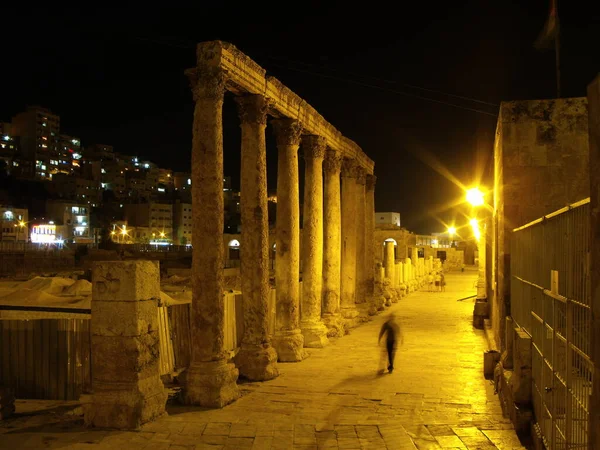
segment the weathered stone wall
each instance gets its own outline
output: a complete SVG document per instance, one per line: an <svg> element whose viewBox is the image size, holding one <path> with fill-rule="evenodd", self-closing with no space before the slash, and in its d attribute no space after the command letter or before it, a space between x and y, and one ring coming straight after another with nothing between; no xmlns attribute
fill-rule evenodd
<svg viewBox="0 0 600 450"><path fill-rule="evenodd" d="M600 324L600 75L588 86L589 116L590 173L591 190L590 194L591 226L591 276L592 322L592 351L591 355L594 362L595 374L593 378L592 395L590 405L590 423L587 429L591 430L589 448L594 449L600 448Z"/></svg>
<svg viewBox="0 0 600 450"><path fill-rule="evenodd" d="M493 268L492 281L493 296L491 312L491 320L496 338L502 343L504 339L504 316L510 313L510 233L515 228L589 196L589 158L587 104L587 98L503 102L500 109L494 149L494 160L495 166L493 235L497 239L492 249Z"/></svg>

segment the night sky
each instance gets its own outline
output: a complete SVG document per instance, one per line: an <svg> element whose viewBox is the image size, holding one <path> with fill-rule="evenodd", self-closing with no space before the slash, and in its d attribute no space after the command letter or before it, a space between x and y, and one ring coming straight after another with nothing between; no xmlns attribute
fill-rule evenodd
<svg viewBox="0 0 600 450"><path fill-rule="evenodd" d="M184 69L195 66L195 42L217 39L231 42L308 102L345 135L356 142L375 162L377 211L400 211L403 225L416 233L443 231L442 222L464 222L457 207L447 207L463 195L448 173L468 186L483 176L482 184L491 187L492 147L499 102L507 100L555 97L554 51L535 51L533 44L548 14L549 1L523 0L486 1L475 0L437 5L431 2L363 2L354 7L348 2L245 2L243 7L231 2L217 2L225 6L185 8L154 8L149 2L138 8L61 9L52 3L48 9L3 9L2 88L0 120L6 121L30 104L46 106L61 116L61 132L81 137L83 145L94 143L113 144L116 151L141 157L175 170L189 170L193 103ZM585 96L586 86L600 70L600 14L581 2L563 2L558 5L562 28L562 97ZM225 174L239 187L239 123L233 101L227 97L224 113ZM276 148L268 127L269 190L276 188Z"/></svg>

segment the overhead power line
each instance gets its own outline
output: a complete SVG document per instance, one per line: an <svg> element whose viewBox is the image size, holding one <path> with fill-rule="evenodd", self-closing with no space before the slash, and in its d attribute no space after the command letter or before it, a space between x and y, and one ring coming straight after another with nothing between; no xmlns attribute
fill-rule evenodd
<svg viewBox="0 0 600 450"><path fill-rule="evenodd" d="M341 77L305 69L301 69L282 64L274 63L270 63L277 67L321 77L354 84L395 94L427 101L494 117L498 114L466 106L459 105L449 102L426 97L416 94L389 88L348 78ZM347 73L347 74L370 79L390 84L399 84L410 88L443 95L490 106L497 108L499 105L481 100L414 85L357 74ZM196 45L184 39L180 39L180 43L169 41L164 39L148 38L137 36L133 38L143 41L180 48L195 48ZM319 67L313 64L297 61L286 60L268 55L261 55L264 57L276 61L282 61L291 62L310 67ZM339 72L340 70L333 68L328 69ZM181 43L182 40L187 43Z"/></svg>

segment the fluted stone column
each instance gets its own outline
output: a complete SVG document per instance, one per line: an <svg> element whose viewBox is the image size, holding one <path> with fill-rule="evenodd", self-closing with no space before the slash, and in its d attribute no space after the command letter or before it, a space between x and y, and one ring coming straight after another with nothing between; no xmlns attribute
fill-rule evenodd
<svg viewBox="0 0 600 450"><path fill-rule="evenodd" d="M266 149L265 133L268 103L262 95L249 95L242 97L236 97L241 123L241 191L240 203L241 215L241 280L243 307L244 333L240 350L235 359L241 375L250 380L260 381L272 379L278 376L277 355L272 345L268 329L269 263L269 237L267 195Z"/></svg>
<svg viewBox="0 0 600 450"><path fill-rule="evenodd" d="M418 263L419 258L418 257L418 250L415 246L411 250L411 260L412 264L411 269L413 274L413 278L415 282L415 287L418 287L420 281Z"/></svg>
<svg viewBox="0 0 600 450"><path fill-rule="evenodd" d="M355 303L356 295L356 276L357 254L357 215L358 211L356 190L356 180L358 176L359 165L352 159L344 159L342 167L342 234L341 289L341 314L348 326L352 326L356 324L356 318L358 314Z"/></svg>
<svg viewBox="0 0 600 450"><path fill-rule="evenodd" d="M304 340L304 347L321 348L327 344L327 329L321 319L323 260L323 163L326 147L326 139L320 136L310 135L303 137L302 142L303 150L306 163L305 168L304 210L303 219L303 280L301 318L300 324Z"/></svg>
<svg viewBox="0 0 600 450"><path fill-rule="evenodd" d="M385 274L385 278L389 279L392 287L394 287L395 271L395 260L394 251L395 243L392 241L385 241L385 258L384 262Z"/></svg>
<svg viewBox="0 0 600 450"><path fill-rule="evenodd" d="M360 304L366 302L366 276L367 274L366 265L366 200L365 195L366 173L363 168L359 168L356 180L356 191L357 217L356 215L357 228L356 259L357 257L356 274L356 292L355 303Z"/></svg>
<svg viewBox="0 0 600 450"><path fill-rule="evenodd" d="M222 242L224 215L223 202L223 162L222 109L224 97L225 77L223 71L210 67L201 67L199 62L198 72L191 77L195 103L192 149L192 180L193 230L192 277L193 295L190 313L191 361L185 377L184 403L212 407L222 407L238 398L239 394L237 386L238 369L228 361L229 355L224 346L224 307L223 282L224 250Z"/></svg>
<svg viewBox="0 0 600 450"><path fill-rule="evenodd" d="M340 319L341 259L341 172L342 158L339 152L328 149L324 163L324 242L322 318L331 335L343 336L344 332L343 325Z"/></svg>
<svg viewBox="0 0 600 450"><path fill-rule="evenodd" d="M375 314L379 307L379 303L375 298L375 269L376 267L374 245L375 219L375 200L374 193L376 180L376 176L372 174L366 174L365 197L365 240L366 244L365 253L365 266L366 268L365 283L366 298L370 305L369 314Z"/></svg>
<svg viewBox="0 0 600 450"><path fill-rule="evenodd" d="M299 327L299 205L298 150L300 142L302 127L298 121L285 118L272 121L276 136L278 151L277 195L276 240L276 327L273 343L278 355L279 361L286 362L293 362L302 360L305 355L303 348L304 338Z"/></svg>

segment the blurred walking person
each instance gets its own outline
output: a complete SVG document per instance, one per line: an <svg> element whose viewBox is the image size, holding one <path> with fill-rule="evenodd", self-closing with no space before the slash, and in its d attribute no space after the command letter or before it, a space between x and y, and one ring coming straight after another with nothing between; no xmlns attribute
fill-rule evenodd
<svg viewBox="0 0 600 450"><path fill-rule="evenodd" d="M385 335L388 360L388 371L391 375L394 369L394 360L398 342L402 340L400 329L396 321L396 317L394 313L391 313L387 321L383 324L379 334L378 342L381 342L382 338Z"/></svg>

